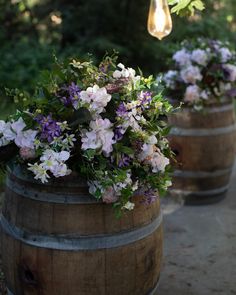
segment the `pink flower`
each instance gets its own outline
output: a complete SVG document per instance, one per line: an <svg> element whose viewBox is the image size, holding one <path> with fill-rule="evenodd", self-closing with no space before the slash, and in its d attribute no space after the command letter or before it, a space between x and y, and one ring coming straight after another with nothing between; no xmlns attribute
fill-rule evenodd
<svg viewBox="0 0 236 295"><path fill-rule="evenodd" d="M201 81L202 80L202 76L200 72L200 69L196 66L190 66L184 69L180 72L181 77L185 83L188 83L195 84L197 80Z"/></svg>
<svg viewBox="0 0 236 295"><path fill-rule="evenodd" d="M203 50L201 49L197 49L193 51L191 56L192 60L200 65L205 66L207 65L208 59L207 53Z"/></svg>
<svg viewBox="0 0 236 295"><path fill-rule="evenodd" d="M92 149L99 149L107 156L112 152L113 148L112 146L115 142L113 138L114 138L114 133L112 129L112 123L107 119L101 119L101 118L94 121L91 121L90 125L91 131L84 130L82 133L82 148L83 150Z"/></svg>
<svg viewBox="0 0 236 295"><path fill-rule="evenodd" d="M97 85L92 86L94 87L88 87L86 91L81 91L80 96L81 100L85 103L87 103L89 104L89 108L92 112L93 111L98 114L102 113L110 100L111 100L111 95L107 93L107 91L105 87L99 88L99 86Z"/></svg>
<svg viewBox="0 0 236 295"><path fill-rule="evenodd" d="M22 147L21 149L20 147L20 152L19 152L21 157L23 160L27 160L34 159L36 157L35 150L27 147Z"/></svg>
<svg viewBox="0 0 236 295"><path fill-rule="evenodd" d="M116 194L115 189L114 191L113 187L108 187L104 192L102 198L103 202L108 204L116 202L118 200L118 196Z"/></svg>
<svg viewBox="0 0 236 295"><path fill-rule="evenodd" d="M200 100L200 88L196 85L190 85L192 86L188 86L185 93L184 100L184 101L192 103L196 102Z"/></svg>
<svg viewBox="0 0 236 295"><path fill-rule="evenodd" d="M160 171L164 172L167 165L169 165L169 159L164 156L160 151L154 153L151 161L152 169L152 170L154 173Z"/></svg>

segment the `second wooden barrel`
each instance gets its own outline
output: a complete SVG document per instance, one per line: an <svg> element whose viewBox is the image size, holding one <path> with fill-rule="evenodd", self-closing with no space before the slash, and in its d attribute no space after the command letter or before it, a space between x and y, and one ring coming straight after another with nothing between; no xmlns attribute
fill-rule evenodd
<svg viewBox="0 0 236 295"><path fill-rule="evenodd" d="M20 295L135 295L156 294L160 272L162 253L162 220L159 200L146 207L141 201L142 197L135 197L136 208L132 211L124 213L123 218L117 219L111 206L98 202L89 195L86 184L81 180L68 178L45 185L38 183L19 167L15 167L8 175L6 193L1 220L1 246L4 270L9 294Z"/></svg>
<svg viewBox="0 0 236 295"><path fill-rule="evenodd" d="M235 131L235 120L234 105L230 103L218 104L204 108L204 111L194 111L190 108L184 107L169 118L169 122L173 126L170 137L170 143L172 149L176 155L177 163L174 164L175 168L172 188L171 193L183 196L186 204L201 204L217 202L224 197L226 191L227 191L235 157L235 144L236 140Z"/></svg>

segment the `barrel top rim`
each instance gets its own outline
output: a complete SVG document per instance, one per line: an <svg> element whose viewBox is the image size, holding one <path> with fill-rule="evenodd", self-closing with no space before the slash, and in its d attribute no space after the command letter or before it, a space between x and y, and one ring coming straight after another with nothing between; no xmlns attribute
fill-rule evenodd
<svg viewBox="0 0 236 295"><path fill-rule="evenodd" d="M218 108L229 105L233 105L234 103L232 99L225 99L224 101L220 102L214 101L213 103L212 101L207 104L203 106L203 110L209 110L213 108ZM185 109L190 111L194 113L199 113L199 111L194 109L193 106L185 104L184 101L181 101L177 99L169 98L168 99L169 103L175 106L180 105L182 103L181 109Z"/></svg>
<svg viewBox="0 0 236 295"><path fill-rule="evenodd" d="M21 180L44 186L45 187L62 185L61 179L62 181L62 179L74 187L74 188L79 187L87 187L87 183L86 180L81 177L75 177L72 179L76 179L80 185L76 185L76 183L68 176L61 177L60 179L54 178L49 179L48 183L43 183L38 180L34 178L33 174L28 171L25 166L17 163L9 163L7 166L7 171L9 175L11 174L13 175L17 178Z"/></svg>

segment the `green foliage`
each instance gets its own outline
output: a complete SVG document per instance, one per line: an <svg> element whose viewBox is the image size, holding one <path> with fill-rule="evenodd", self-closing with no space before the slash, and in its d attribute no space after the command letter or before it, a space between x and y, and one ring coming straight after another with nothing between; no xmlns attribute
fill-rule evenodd
<svg viewBox="0 0 236 295"><path fill-rule="evenodd" d="M168 2L171 6L173 5L172 9L171 7L171 12L176 14L182 16L194 15L196 9L197 10L201 11L204 10L205 6L202 0L169 0Z"/></svg>
<svg viewBox="0 0 236 295"><path fill-rule="evenodd" d="M162 96L158 89L156 81L153 76L145 77L136 74L134 69L125 67L117 61L117 56L106 56L97 67L91 59L83 61L70 59L61 62L55 58L55 63L50 71L46 71L39 82L35 92L31 95L16 89L7 92L19 103L19 107L15 114L7 118L7 123L3 122L0 137L2 144L0 148L0 162L2 153L3 165L5 161L5 155L12 145L11 159L17 155L19 161L34 173L34 177L44 183L53 176L57 177L69 174L73 171L86 179L90 187L90 193L108 203L116 203L116 210L132 209L134 204L129 201L138 188L144 191L144 201L148 202L156 195L162 195L170 183L166 170L169 164L170 150L166 137L168 129L167 124L163 119L174 109ZM24 157L24 153L29 154L31 149L33 157ZM25 137L32 139L30 147ZM9 130L13 133L12 138L8 137ZM55 167L64 170L59 173ZM68 166L64 163L68 160Z"/></svg>
<svg viewBox="0 0 236 295"><path fill-rule="evenodd" d="M146 26L150 1L144 0L112 0L100 0L80 1L72 0L68 1L62 0L55 1L51 0L20 0L16 1L0 0L0 19L1 23L0 38L1 45L0 50L0 90L3 94L3 87L14 88L18 87L29 91L33 89L42 68L50 69L52 53L56 53L59 57L74 56L79 56L83 57L89 52L93 54L94 60L100 60L106 51L110 52L114 49L120 52L122 62L134 67L140 66L143 70L145 75L152 73L156 74L161 71L166 71L168 67L167 59L171 56L176 44L185 39L200 37L207 37L214 39L235 41L235 22L236 8L233 0L207 0L203 1L197 0L169 0L173 13L173 31L170 36L159 42L148 34ZM181 14L190 15L190 17L179 18ZM195 16L191 16L194 10ZM202 11L204 5L206 9Z"/></svg>

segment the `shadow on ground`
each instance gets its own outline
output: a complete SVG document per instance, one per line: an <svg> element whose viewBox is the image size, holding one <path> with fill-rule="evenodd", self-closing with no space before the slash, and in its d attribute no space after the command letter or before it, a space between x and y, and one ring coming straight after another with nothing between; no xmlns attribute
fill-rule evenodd
<svg viewBox="0 0 236 295"><path fill-rule="evenodd" d="M236 294L236 166L234 169L229 190L225 199L217 204L205 206L178 206L175 202L171 207L171 201L164 200L163 204L164 218L164 262L158 295L231 295Z"/></svg>

